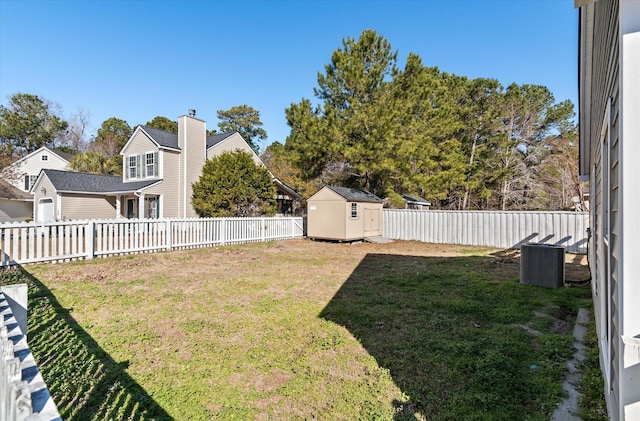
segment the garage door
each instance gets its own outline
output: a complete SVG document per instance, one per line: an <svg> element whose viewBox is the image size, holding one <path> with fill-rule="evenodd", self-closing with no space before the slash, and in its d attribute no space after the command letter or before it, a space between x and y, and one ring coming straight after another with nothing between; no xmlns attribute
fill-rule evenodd
<svg viewBox="0 0 640 421"><path fill-rule="evenodd" d="M38 206L38 222L48 222L54 220L54 212L53 199L49 198L39 199Z"/></svg>

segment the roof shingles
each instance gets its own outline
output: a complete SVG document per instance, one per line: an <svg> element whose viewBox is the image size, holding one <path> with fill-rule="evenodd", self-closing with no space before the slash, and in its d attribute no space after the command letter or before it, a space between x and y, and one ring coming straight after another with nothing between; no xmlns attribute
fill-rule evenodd
<svg viewBox="0 0 640 421"><path fill-rule="evenodd" d="M49 179L57 191L67 192L90 193L121 193L137 191L161 181L156 179L152 180L132 182L124 183L121 176L115 176L64 171L48 169L44 169L43 172Z"/></svg>
<svg viewBox="0 0 640 421"><path fill-rule="evenodd" d="M141 125L140 128L147 134L161 147L163 147L180 150L178 142L178 135L167 131L154 128L149 126Z"/></svg>
<svg viewBox="0 0 640 421"><path fill-rule="evenodd" d="M361 189L341 187L337 186L326 186L330 189L342 197L349 201L369 202L380 203L384 201L377 196L367 191Z"/></svg>

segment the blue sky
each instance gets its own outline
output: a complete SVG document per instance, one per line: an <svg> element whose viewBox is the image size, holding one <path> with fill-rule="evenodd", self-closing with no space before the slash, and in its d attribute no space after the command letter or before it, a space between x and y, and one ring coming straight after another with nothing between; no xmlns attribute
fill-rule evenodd
<svg viewBox="0 0 640 421"><path fill-rule="evenodd" d="M252 1L163 0L111 1L77 0L0 0L0 102L6 106L11 95L17 92L35 94L60 105L65 119L82 107L90 116L89 136L94 134L104 120L113 117L124 119L132 126L144 124L159 114L175 120L193 107L210 128L217 128L216 110L247 104L259 110L268 138L263 147L274 141L284 142L289 132L284 113L286 107L304 98L312 98L318 75L345 37L357 38L364 29L374 29L390 41L402 68L410 51L419 54L426 65L463 76L496 78L505 86L513 82L546 85L559 101L568 99L577 104L577 13L572 0L448 0L294 1L274 0Z"/></svg>

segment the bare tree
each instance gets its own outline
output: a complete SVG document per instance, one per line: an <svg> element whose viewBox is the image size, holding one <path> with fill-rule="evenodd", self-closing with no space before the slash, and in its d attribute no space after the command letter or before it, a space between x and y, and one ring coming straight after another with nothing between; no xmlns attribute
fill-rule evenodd
<svg viewBox="0 0 640 421"><path fill-rule="evenodd" d="M69 125L61 141L62 145L67 146L76 151L86 151L88 148L88 142L86 138L86 130L90 121L90 113L83 108L79 107L75 113L71 115L68 121Z"/></svg>

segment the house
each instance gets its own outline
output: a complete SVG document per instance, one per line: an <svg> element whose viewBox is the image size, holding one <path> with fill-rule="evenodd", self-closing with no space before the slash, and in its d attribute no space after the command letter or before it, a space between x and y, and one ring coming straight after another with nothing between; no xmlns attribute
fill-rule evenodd
<svg viewBox="0 0 640 421"><path fill-rule="evenodd" d="M207 136L205 121L196 118L194 109L179 118L177 134L145 126L137 126L120 153L123 158L123 176L113 176L43 170L31 191L34 195L34 216L36 220L98 218L169 218L174 217L189 218L198 216L191 204L192 184L198 180L205 161L227 151L243 150L251 154L258 165L264 165L256 154L239 133L235 132ZM278 208L283 214L295 211L295 203L302 197L274 177L278 194L277 198Z"/></svg>
<svg viewBox="0 0 640 421"><path fill-rule="evenodd" d="M12 163L3 173L3 179L24 192L28 192L42 169L48 169L67 170L71 159L73 155L54 148L44 146Z"/></svg>
<svg viewBox="0 0 640 421"><path fill-rule="evenodd" d="M68 168L69 162L73 155L60 150L44 146L14 162L2 171L2 179L3 183L0 187L0 222L22 221L33 218L33 199L29 192L41 170L47 168L63 170Z"/></svg>
<svg viewBox="0 0 640 421"><path fill-rule="evenodd" d="M146 189L161 182L161 180L151 180L123 183L121 176L115 176L56 170L44 169L40 174L32 191L34 199L33 207L34 219L39 222L46 222L54 220L85 219L110 219L124 216L134 218L140 215L147 218L157 218L159 213L159 202L152 197L144 198L141 193ZM141 210L131 201L122 201L122 197L142 197L141 202L145 207Z"/></svg>
<svg viewBox="0 0 640 421"><path fill-rule="evenodd" d="M359 189L331 186L326 186L307 199L307 237L314 239L322 239L342 241L351 241L363 239L367 237L380 236L382 232L382 218L383 200L369 192Z"/></svg>
<svg viewBox="0 0 640 421"><path fill-rule="evenodd" d="M33 200L30 194L24 192L4 180L0 180L0 223L20 221L24 221L31 218L33 206Z"/></svg>
<svg viewBox="0 0 640 421"><path fill-rule="evenodd" d="M591 239L589 243L589 253L596 326L599 342L600 362L605 381L604 390L609 417L613 420L640 420L640 220L637 215L640 203L640 185L636 168L640 150L640 11L640 3L636 0L576 0L575 4L579 9L579 112L580 174L583 180L589 181Z"/></svg>
<svg viewBox="0 0 640 421"><path fill-rule="evenodd" d="M405 203L405 209L424 210L429 210L431 203L425 199L415 195L403 194L402 197Z"/></svg>

